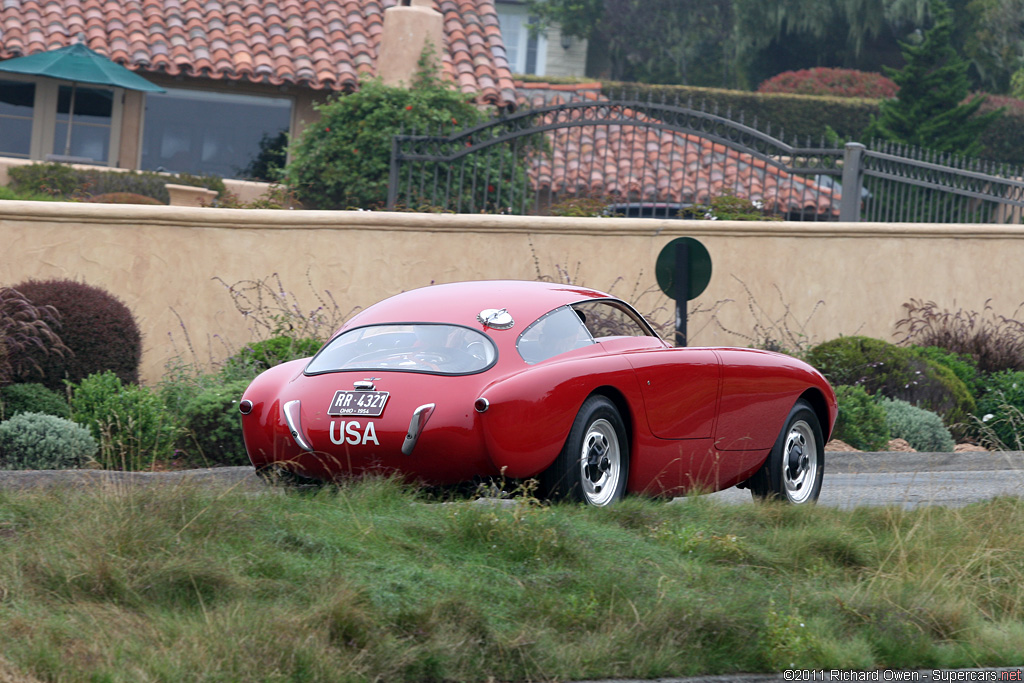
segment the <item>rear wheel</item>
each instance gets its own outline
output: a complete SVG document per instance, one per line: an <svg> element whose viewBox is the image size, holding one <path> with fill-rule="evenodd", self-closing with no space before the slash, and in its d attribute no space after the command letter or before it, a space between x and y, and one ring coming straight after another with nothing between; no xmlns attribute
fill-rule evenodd
<svg viewBox="0 0 1024 683"><path fill-rule="evenodd" d="M763 466L748 482L754 500L776 498L792 504L814 503L819 497L824 471L824 439L818 418L808 403L801 399L793 407L777 440Z"/></svg>
<svg viewBox="0 0 1024 683"><path fill-rule="evenodd" d="M604 506L620 500L624 496L629 463L629 447L624 423L615 405L604 396L592 396L585 401L576 418L563 449L549 469L542 474L540 479L541 493L547 498L571 500L597 506Z"/></svg>

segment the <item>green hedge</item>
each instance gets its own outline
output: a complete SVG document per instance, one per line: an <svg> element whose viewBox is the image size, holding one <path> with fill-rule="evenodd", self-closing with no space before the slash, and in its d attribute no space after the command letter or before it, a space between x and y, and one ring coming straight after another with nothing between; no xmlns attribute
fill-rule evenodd
<svg viewBox="0 0 1024 683"><path fill-rule="evenodd" d="M169 195L166 187L167 183L202 187L216 191L221 197L226 189L223 180L217 176L201 176L184 173L172 175L149 172L125 171L106 171L95 169L78 169L68 165L56 163L38 163L24 166L12 167L8 170L11 188L19 193L36 193L63 199L84 199L112 193L132 193L155 199L164 204L169 203Z"/></svg>
<svg viewBox="0 0 1024 683"><path fill-rule="evenodd" d="M601 84L603 95L617 99L623 95L656 102L674 102L678 99L682 105L717 113L737 121L742 111L744 123L767 133L769 122L772 135L792 144L796 140L802 146L809 141L815 145L827 137L827 129L831 128L842 139L866 142L861 136L873 116L877 116L879 111L878 100L787 94L773 94L698 87L605 82ZM990 127L982 136L983 151L979 156L984 159L1015 164L1024 164L1024 103L1009 98L992 96L981 109L983 113L999 105L1008 107L1002 119Z"/></svg>

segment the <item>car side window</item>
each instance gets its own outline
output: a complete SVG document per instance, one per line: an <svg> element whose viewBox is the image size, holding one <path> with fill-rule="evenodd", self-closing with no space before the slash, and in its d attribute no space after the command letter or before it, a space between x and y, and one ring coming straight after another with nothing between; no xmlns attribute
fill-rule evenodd
<svg viewBox="0 0 1024 683"><path fill-rule="evenodd" d="M517 349L522 357L527 363L534 364L572 350L596 343L585 326L579 313L569 306L563 306L546 314L525 329L517 341Z"/></svg>
<svg viewBox="0 0 1024 683"><path fill-rule="evenodd" d="M577 303L572 306L579 314L591 335L596 340L611 337L630 337L653 336L647 326L637 319L637 314L621 302L600 300Z"/></svg>

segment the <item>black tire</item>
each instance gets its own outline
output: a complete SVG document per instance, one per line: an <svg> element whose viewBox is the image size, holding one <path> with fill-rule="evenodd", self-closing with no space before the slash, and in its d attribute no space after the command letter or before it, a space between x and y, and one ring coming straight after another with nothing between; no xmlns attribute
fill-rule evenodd
<svg viewBox="0 0 1024 683"><path fill-rule="evenodd" d="M748 482L754 500L775 499L792 504L805 504L817 501L822 485L824 470L824 442L822 430L817 416L809 404L801 398L792 408L768 457L762 466Z"/></svg>
<svg viewBox="0 0 1024 683"><path fill-rule="evenodd" d="M575 419L566 442L556 460L540 477L540 492L544 497L555 500L568 500L596 506L605 506L620 500L625 492L629 468L629 443L624 423L615 405L604 396L592 396L584 402Z"/></svg>

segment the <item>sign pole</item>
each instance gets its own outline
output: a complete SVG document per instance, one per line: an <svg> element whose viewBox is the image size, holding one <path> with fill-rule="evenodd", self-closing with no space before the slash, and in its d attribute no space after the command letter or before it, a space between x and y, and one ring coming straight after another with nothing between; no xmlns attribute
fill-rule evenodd
<svg viewBox="0 0 1024 683"><path fill-rule="evenodd" d="M676 328L675 333L675 344L678 348L687 346L687 303L690 298L689 287L690 280L689 263L689 241L681 240L675 244L675 262L674 275L676 310L675 315Z"/></svg>

